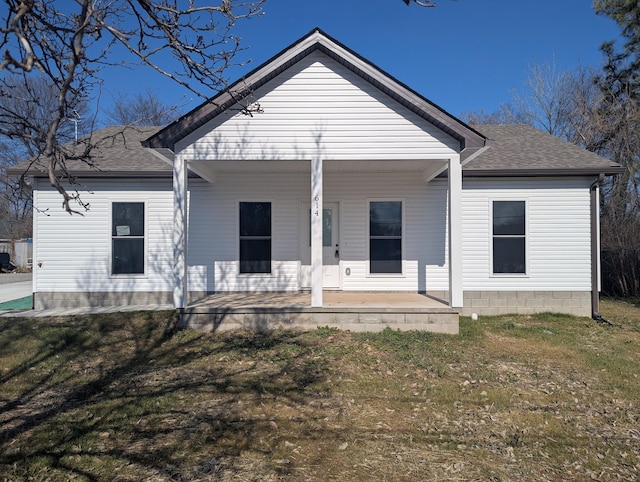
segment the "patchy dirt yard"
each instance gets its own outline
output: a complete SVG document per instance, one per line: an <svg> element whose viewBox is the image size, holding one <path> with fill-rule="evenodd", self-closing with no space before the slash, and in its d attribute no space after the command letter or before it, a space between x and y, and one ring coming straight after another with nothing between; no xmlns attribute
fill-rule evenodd
<svg viewBox="0 0 640 482"><path fill-rule="evenodd" d="M461 336L445 336L387 331L377 334L357 334L324 328L308 333L289 332L208 334L173 330L173 313L143 313L42 320L4 320L0 326L0 480L354 480L637 480L640 476L640 309L632 303L604 302L602 311L614 326L598 325L593 320L551 315L490 318L461 322Z"/></svg>

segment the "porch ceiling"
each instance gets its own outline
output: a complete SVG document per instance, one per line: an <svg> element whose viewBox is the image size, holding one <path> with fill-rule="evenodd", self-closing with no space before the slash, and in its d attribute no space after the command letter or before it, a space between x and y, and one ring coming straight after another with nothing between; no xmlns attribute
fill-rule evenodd
<svg viewBox="0 0 640 482"><path fill-rule="evenodd" d="M242 173L246 172L257 173L272 173L297 172L310 174L311 164L309 160L195 160L188 163L190 169L194 172L210 182L213 182L219 173ZM447 160L323 160L323 172L357 173L362 172L382 172L389 173L412 172L423 173L441 172L447 167Z"/></svg>

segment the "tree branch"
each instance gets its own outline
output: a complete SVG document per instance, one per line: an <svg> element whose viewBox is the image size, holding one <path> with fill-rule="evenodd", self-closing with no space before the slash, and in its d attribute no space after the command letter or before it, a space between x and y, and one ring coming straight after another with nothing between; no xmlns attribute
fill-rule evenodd
<svg viewBox="0 0 640 482"><path fill-rule="evenodd" d="M112 60L112 46L121 45L128 51L130 61L144 64L200 97L210 98L228 85L224 73L240 50L240 39L230 33L240 19L247 19L260 15L264 0L217 0L215 5L196 6L194 0L122 0L103 2L92 0L77 0L70 2L55 0L5 0L8 8L0 25L0 71L6 72L0 79L0 135L19 140L30 150L32 159L38 159L46 164L49 181L63 197L63 208L70 213L78 213L71 204L76 201L83 210L89 208L78 195L67 192L67 180L73 188L75 181L67 170L66 161L79 158L88 165L92 165L90 145L86 145L83 153L69 152L64 146L67 114L83 103L87 104L100 80L96 75L103 66L121 64L127 59ZM41 98L35 100L32 91L22 103L3 94L15 92L18 87L12 72L27 73L37 69L50 87ZM43 110L47 115L35 122L34 110L45 98L49 107ZM243 110L259 109L248 105ZM243 93L238 98L250 98Z"/></svg>
<svg viewBox="0 0 640 482"><path fill-rule="evenodd" d="M422 7L434 7L437 5L431 0L403 0L406 5L408 6L412 3L414 3Z"/></svg>

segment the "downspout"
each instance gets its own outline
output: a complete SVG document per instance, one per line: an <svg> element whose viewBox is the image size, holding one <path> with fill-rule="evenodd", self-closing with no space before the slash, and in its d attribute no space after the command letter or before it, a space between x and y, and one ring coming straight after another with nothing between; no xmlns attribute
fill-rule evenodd
<svg viewBox="0 0 640 482"><path fill-rule="evenodd" d="M599 299L600 269L600 229L599 206L599 201L600 185L604 179L604 173L600 173L597 179L590 185L591 215L591 304L592 318L599 323L611 324L600 315Z"/></svg>

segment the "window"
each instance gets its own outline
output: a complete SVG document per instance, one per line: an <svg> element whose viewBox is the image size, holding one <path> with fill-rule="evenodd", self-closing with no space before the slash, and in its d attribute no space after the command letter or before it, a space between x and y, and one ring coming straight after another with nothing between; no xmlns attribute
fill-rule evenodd
<svg viewBox="0 0 640 482"><path fill-rule="evenodd" d="M525 255L526 251L525 240L526 236L525 219L525 201L493 201L493 229L492 233L493 243L493 274L526 274L526 268Z"/></svg>
<svg viewBox="0 0 640 482"><path fill-rule="evenodd" d="M240 228L239 232L240 252L239 256L240 262L240 274L250 274L271 273L271 202L240 202L240 218L239 222Z"/></svg>
<svg viewBox="0 0 640 482"><path fill-rule="evenodd" d="M372 201L369 205L370 216L369 227L369 245L370 273L374 274L381 273L402 273L402 201Z"/></svg>
<svg viewBox="0 0 640 482"><path fill-rule="evenodd" d="M143 202L113 202L112 207L112 274L116 275L123 274L144 274L145 266L145 207Z"/></svg>

